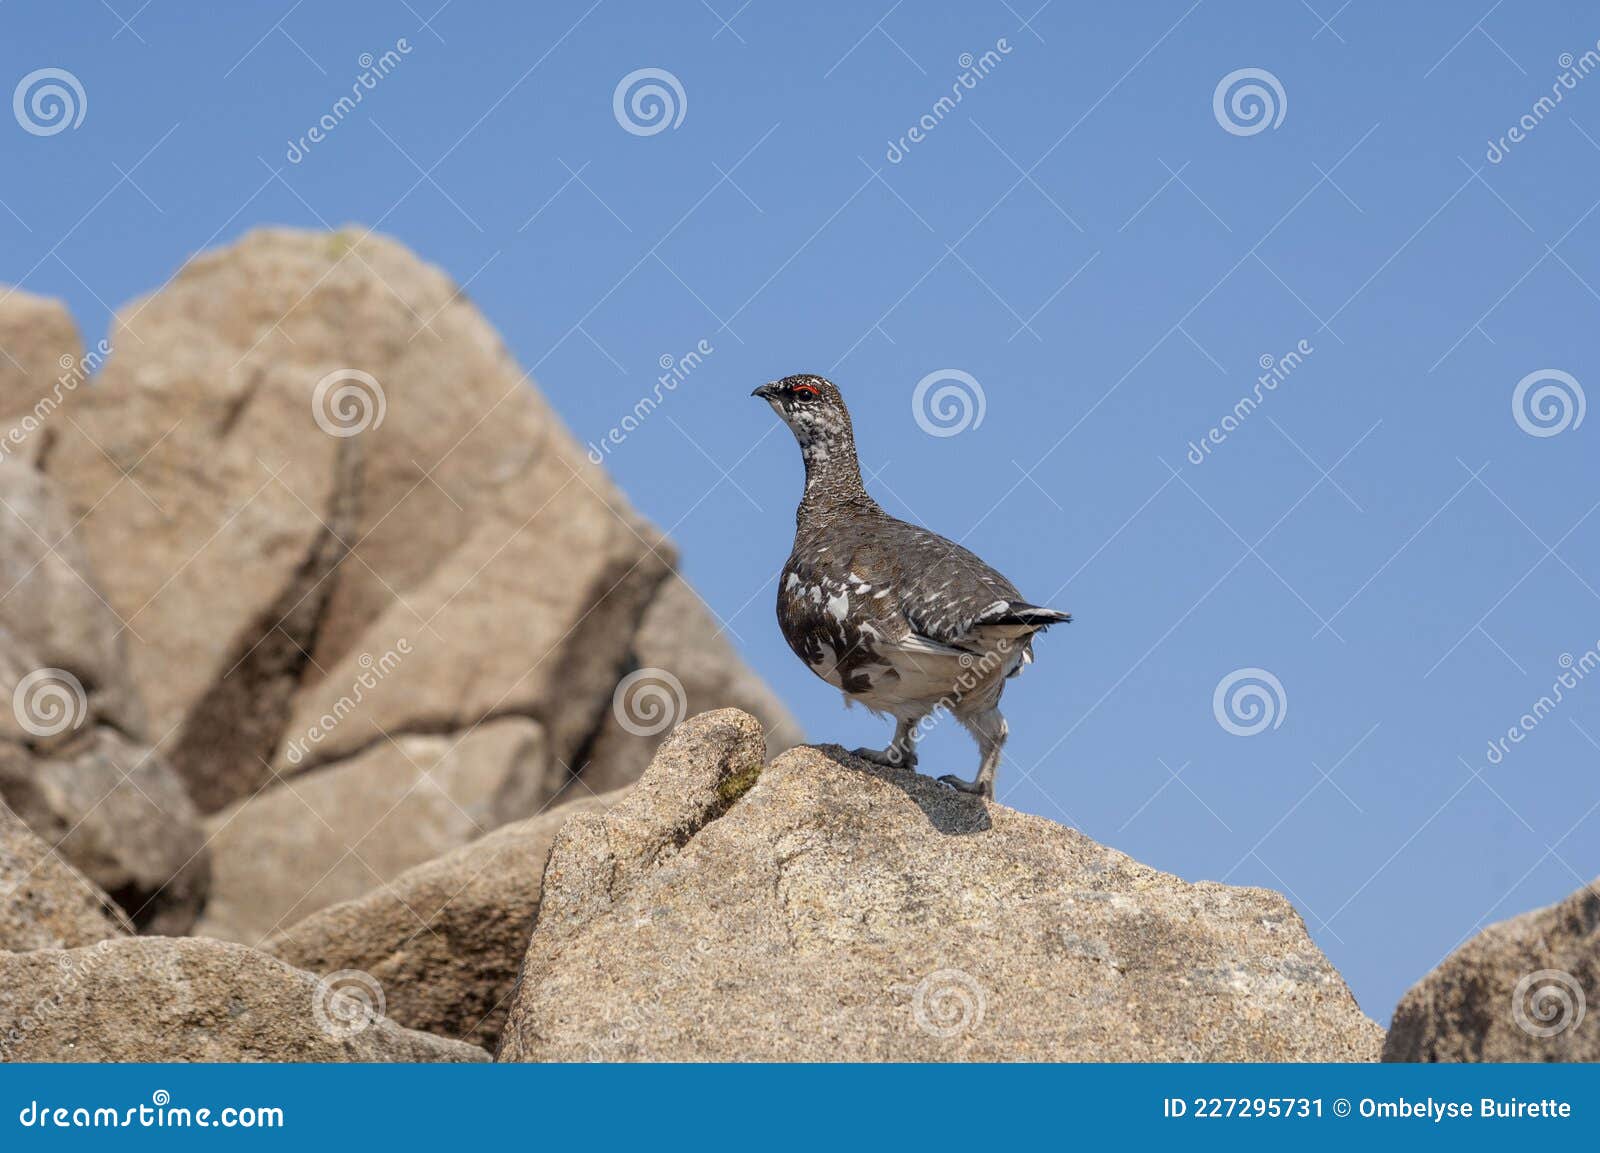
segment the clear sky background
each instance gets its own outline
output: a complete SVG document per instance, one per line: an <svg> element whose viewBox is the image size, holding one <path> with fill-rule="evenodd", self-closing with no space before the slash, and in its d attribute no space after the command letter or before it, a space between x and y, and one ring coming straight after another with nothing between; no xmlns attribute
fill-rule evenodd
<svg viewBox="0 0 1600 1153"><path fill-rule="evenodd" d="M873 489L887 509L967 543L1038 601L1073 611L1004 700L1012 731L998 795L1179 875L1285 890L1370 1014L1386 1023L1401 992L1482 925L1558 899L1600 872L1600 673L1581 683L1496 764L1487 749L1600 640L1600 414L1537 437L1512 412L1518 381L1549 369L1600 390L1600 76L1583 77L1542 115L1533 106L1600 36L1600 14L1585 4L1149 3L792 4L565 2L519 6L412 0L324 4L11 0L0 6L0 95L43 66L70 70L88 100L81 125L38 137L0 116L0 280L67 299L91 343L108 329L110 311L161 284L190 255L262 225L377 225L456 277L583 441L601 439L654 384L660 359L710 344L705 363L609 456L608 466L640 508L676 538L687 575L816 740L881 744L887 726L842 702L788 653L773 619L774 577L788 551L801 476L797 449L750 388L791 371L822 372L846 392ZM619 80L642 67L669 71L682 87L681 122L648 136L625 131L612 106ZM918 381L947 369L969 374L984 415L956 435L930 436L912 407ZM1227 130L1213 108L1217 83L1240 68L1270 72L1283 118L1253 133ZM1237 736L1214 713L1216 687L1241 668L1274 675L1274 727ZM404 37L411 50L343 122L294 164L285 155L377 56ZM1187 454L1278 359L1304 342L1313 351L1197 466ZM948 723L925 742L924 768L971 774L974 746ZM1008 46L948 115L933 112L974 55ZM1491 164L1487 148L1527 114L1536 125ZM888 149L926 114L938 125L891 163Z"/></svg>

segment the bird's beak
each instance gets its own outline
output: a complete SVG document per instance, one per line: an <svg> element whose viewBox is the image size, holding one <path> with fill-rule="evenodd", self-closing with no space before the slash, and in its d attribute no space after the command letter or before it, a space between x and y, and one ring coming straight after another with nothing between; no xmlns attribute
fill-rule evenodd
<svg viewBox="0 0 1600 1153"><path fill-rule="evenodd" d="M751 396L770 401L775 394L776 385L772 383L768 383L757 388L752 391Z"/></svg>

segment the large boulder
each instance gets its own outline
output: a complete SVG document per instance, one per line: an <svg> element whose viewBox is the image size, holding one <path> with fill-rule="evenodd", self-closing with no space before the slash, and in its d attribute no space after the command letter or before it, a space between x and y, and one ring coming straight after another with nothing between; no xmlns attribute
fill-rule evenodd
<svg viewBox="0 0 1600 1153"><path fill-rule="evenodd" d="M551 792L549 754L540 726L521 717L485 723L464 736L397 736L353 757L274 785L206 819L213 872L209 899L197 933L258 946L272 932L326 907L384 887L406 870L446 853L507 822L530 815Z"/></svg>
<svg viewBox="0 0 1600 1153"><path fill-rule="evenodd" d="M547 871L541 908L498 1053L502 1060L1373 1060L1383 1031L1363 1014L1286 899L1273 891L1181 882L1050 821L955 792L926 777L867 765L834 748L798 748L762 769L763 733L756 720L732 710L699 716L676 730L635 789L607 813L578 814L558 834Z"/></svg>
<svg viewBox="0 0 1600 1153"><path fill-rule="evenodd" d="M581 450L456 284L397 244L365 233L254 232L230 248L195 257L160 292L119 314L110 340L116 350L47 454L46 469L68 492L109 603L130 622L132 673L173 762L207 813L250 795L275 772L285 776L351 755L389 734L462 730L490 716L523 715L543 725L555 760L570 765L600 724L643 609L670 570L671 550ZM373 667L400 653L380 678Z"/></svg>
<svg viewBox="0 0 1600 1153"><path fill-rule="evenodd" d="M1395 1013L1383 1052L1385 1062L1600 1062L1600 883L1597 879L1556 905L1534 910L1490 926L1454 952L1405 994Z"/></svg>
<svg viewBox="0 0 1600 1153"><path fill-rule="evenodd" d="M410 870L363 897L316 912L268 941L263 947L296 967L321 974L360 969L382 982L389 1017L408 1027L477 1043L492 1051L497 1045L508 1004L540 904L545 865L556 833L572 815L605 811L623 794L620 790L600 797L584 796L531 819L509 825L442 857Z"/></svg>
<svg viewBox="0 0 1600 1153"><path fill-rule="evenodd" d="M131 929L120 911L102 891L43 842L8 808L0 803L0 951L18 952L41 949L71 949L120 935Z"/></svg>
<svg viewBox="0 0 1600 1153"><path fill-rule="evenodd" d="M362 973L321 980L264 954L234 944L196 939L122 938L79 949L0 954L0 1058L17 1061L211 1062L470 1061L487 1059L481 1048L404 1029L381 1015L381 989Z"/></svg>
<svg viewBox="0 0 1600 1153"><path fill-rule="evenodd" d="M638 780L675 721L715 708L736 707L759 718L765 727L767 754L771 758L805 740L802 730L770 688L743 662L698 594L681 578L671 577L661 587L645 612L631 647L627 674L620 683L580 773L589 791L604 792Z"/></svg>

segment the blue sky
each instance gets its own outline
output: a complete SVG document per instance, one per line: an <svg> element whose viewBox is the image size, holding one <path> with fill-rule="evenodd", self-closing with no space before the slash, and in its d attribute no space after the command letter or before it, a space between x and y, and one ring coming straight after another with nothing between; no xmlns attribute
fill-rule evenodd
<svg viewBox="0 0 1600 1153"><path fill-rule="evenodd" d="M1579 3L1502 6L1250 3L845 5L552 3L535 6L405 3L188 5L10 2L0 9L0 73L8 89L43 66L71 71L88 101L82 123L49 136L0 130L0 279L66 299L92 341L120 305L162 283L188 255L262 225L375 225L449 271L498 328L582 441L601 439L653 385L661 357L714 349L607 463L636 503L682 545L685 572L816 739L879 744L885 727L813 678L787 651L773 620L771 580L789 550L799 454L749 388L790 371L828 374L851 400L863 459L886 508L966 542L1036 599L1075 612L1005 698L1012 733L999 796L1183 876L1284 889L1370 1014L1385 1022L1402 991L1481 925L1563 897L1600 870L1600 675L1576 685L1493 764L1487 750L1600 641L1600 415L1578 422L1576 398L1599 386L1600 76L1573 77L1600 36L1600 18ZM625 131L612 102L620 80L645 67L672 74L682 120L653 132ZM1248 668L1271 673L1275 725L1237 736L1212 708L1219 683ZM339 125L292 164L288 152L377 56L404 38L410 51ZM953 435L929 435L912 407L919 381L939 380L983 401L983 418ZM1270 124L1215 111L1217 84L1241 68L1269 74ZM924 768L969 774L976 757L966 735L945 724L924 744ZM1197 444L1293 350L1300 358L1195 465ZM1519 381L1572 405L1540 422L1512 409ZM1531 125L1492 162L1489 147L1527 116ZM967 70L960 105L935 110ZM1561 103L1534 111L1567 71ZM933 126L888 156L924 115Z"/></svg>

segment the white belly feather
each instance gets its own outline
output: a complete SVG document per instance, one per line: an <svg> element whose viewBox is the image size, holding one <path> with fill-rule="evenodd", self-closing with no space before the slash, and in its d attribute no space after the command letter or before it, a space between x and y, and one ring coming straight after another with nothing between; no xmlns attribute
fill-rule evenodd
<svg viewBox="0 0 1600 1153"><path fill-rule="evenodd" d="M1006 678L1025 661L1026 641L1033 629L1003 626L976 629L962 640L978 651L964 651L913 635L898 646L880 641L875 650L880 665L871 667L869 692L847 695L875 712L915 719L942 705L961 715L994 707Z"/></svg>

